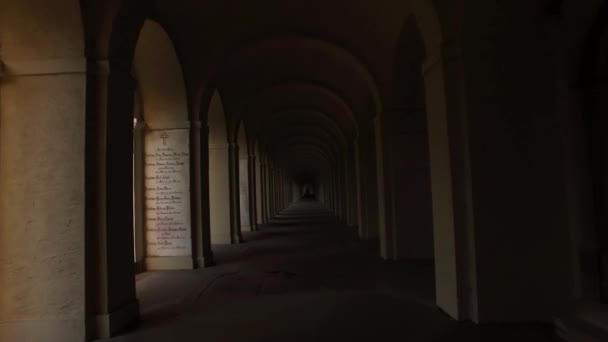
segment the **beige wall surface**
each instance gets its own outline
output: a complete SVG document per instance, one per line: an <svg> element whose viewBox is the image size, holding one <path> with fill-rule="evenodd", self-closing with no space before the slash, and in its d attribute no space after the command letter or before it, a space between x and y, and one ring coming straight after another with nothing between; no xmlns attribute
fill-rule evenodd
<svg viewBox="0 0 608 342"><path fill-rule="evenodd" d="M78 2L60 0L52 3L45 1L4 1L0 3L0 57L6 68L6 76L0 80L0 283L0 341L82 341L84 337L84 142L85 80L84 39Z"/></svg>

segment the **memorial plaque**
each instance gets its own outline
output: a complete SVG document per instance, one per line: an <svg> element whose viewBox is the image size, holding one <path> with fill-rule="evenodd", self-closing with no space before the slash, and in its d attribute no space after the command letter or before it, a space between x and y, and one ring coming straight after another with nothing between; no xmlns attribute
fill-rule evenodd
<svg viewBox="0 0 608 342"><path fill-rule="evenodd" d="M155 130L146 132L145 145L145 174L146 250L148 256L161 257L191 256L191 233L189 155L189 129L175 129L173 130Z"/></svg>

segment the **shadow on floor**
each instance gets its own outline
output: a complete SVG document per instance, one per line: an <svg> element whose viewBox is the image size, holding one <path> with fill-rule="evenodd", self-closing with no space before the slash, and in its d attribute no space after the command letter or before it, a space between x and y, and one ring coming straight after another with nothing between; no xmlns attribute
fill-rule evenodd
<svg viewBox="0 0 608 342"><path fill-rule="evenodd" d="M110 340L115 342L198 341L212 342L249 341L271 342L314 341L511 341L555 341L547 329L509 326L481 326L453 321L434 306L434 276L432 260L395 262L387 263L378 258L378 241L360 241L352 230L341 225L317 203L308 201L295 205L259 231L245 234L246 244L213 247L217 266L197 271L151 272L138 275L137 284L142 314L142 324L134 331Z"/></svg>

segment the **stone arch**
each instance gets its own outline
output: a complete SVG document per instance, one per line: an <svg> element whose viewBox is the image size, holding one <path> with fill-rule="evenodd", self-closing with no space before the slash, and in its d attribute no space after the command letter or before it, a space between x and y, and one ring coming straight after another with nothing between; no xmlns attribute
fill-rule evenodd
<svg viewBox="0 0 608 342"><path fill-rule="evenodd" d="M160 24L148 18L143 24L135 51L133 67L133 72L143 102L143 119L152 126L166 122L188 122L188 116L187 93L181 64L170 38Z"/></svg>
<svg viewBox="0 0 608 342"><path fill-rule="evenodd" d="M345 134L339 126L327 116L325 114L315 110L309 110L300 108L294 109L285 108L272 113L260 121L267 132L280 127L285 127L280 124L287 124L290 126L300 126L300 128L310 128L311 130L315 129L335 139L336 147L346 148L348 144L348 140ZM257 133L261 135L266 133L264 130Z"/></svg>
<svg viewBox="0 0 608 342"><path fill-rule="evenodd" d="M86 72L84 19L80 2L71 0L60 0L52 3L34 0L25 2L7 1L0 2L0 97L0 275L3 290L0 297L0 341L52 340L72 342L86 339L85 258L85 209L84 172L86 89Z"/></svg>
<svg viewBox="0 0 608 342"><path fill-rule="evenodd" d="M232 213L234 201L232 187L234 186L230 166L232 156L236 151L234 142L230 139L227 118L224 108L224 102L220 92L216 90L211 98L207 115L209 134L209 190L211 241L214 244L227 244L239 242L242 238L240 234L240 226L237 231L233 222L235 213ZM236 202L236 208L238 209L238 202Z"/></svg>
<svg viewBox="0 0 608 342"><path fill-rule="evenodd" d="M150 2L110 0L101 4L88 4L85 13L96 20L90 27L90 35L95 41L86 47L90 56L89 65L95 68L89 76L87 119L86 203L87 231L91 237L87 239L87 316L96 323L89 324L91 337L108 337L116 334L132 324L139 317L134 274L136 267L125 261L133 252L133 236L129 236L133 222L127 219L133 213L131 197L125 192L133 187L133 180L125 175L133 172L134 156L126 147L135 144L139 154L135 159L139 175L144 173L144 156L152 134L162 134L161 130L172 130L169 139L175 139L184 150L179 154L184 161L177 164L188 176L181 189L185 210L180 211L185 225L197 229L184 236L180 255L148 255L144 260L149 269L189 268L203 264L204 247L194 241L202 240L200 219L197 208L201 198L197 186L200 182L199 172L190 170L199 156L197 145L189 142L197 137L196 123L192 128L188 120L190 116L180 62L170 37L157 22L146 21L152 13ZM142 114L137 118L147 120L133 129L134 94L136 90L139 96ZM154 48L162 50L155 58L145 59L141 55ZM166 93L161 84L167 81L175 86ZM158 68L158 59L167 59L167 64ZM172 99L153 96L171 94ZM148 253L152 250L151 244L147 244ZM140 182L139 189L147 188ZM162 69L165 65L168 69L165 74ZM139 204L145 200L140 195Z"/></svg>
<svg viewBox="0 0 608 342"><path fill-rule="evenodd" d="M226 78L230 73L235 72L237 66L248 61L253 56L259 56L264 52L276 50L293 52L295 50L305 49L329 56L335 61L341 61L338 66L344 70L348 69L350 77L355 77L355 82L350 83L359 83L365 91L365 97L370 98L370 105L361 106L357 113L361 117L367 117L372 116L381 111L382 105L381 100L374 76L362 62L348 50L334 43L318 38L300 35L292 35L278 34L254 40L245 44L238 50L227 58L225 62L216 70L218 70L213 77L224 82ZM299 78L292 75L279 76L280 80L291 80ZM271 84L276 83L276 80L270 80ZM307 82L321 80L316 80L308 79ZM351 100L358 97L352 96ZM239 110L237 112L243 112Z"/></svg>
<svg viewBox="0 0 608 342"><path fill-rule="evenodd" d="M378 164L381 255L386 259L404 259L427 260L432 264L433 254L433 234L428 141L424 81L421 69L426 57L424 42L415 18L412 14L406 19L396 46L393 70L394 74L392 92L390 102L385 104L386 109L376 123L376 139Z"/></svg>
<svg viewBox="0 0 608 342"><path fill-rule="evenodd" d="M186 89L181 65L171 40L161 25L154 21L147 19L142 26L133 57L133 74L141 100L141 120L136 127L134 139L140 150L133 151L137 161L144 161L143 165L136 164L135 180L139 182L142 193L136 193L136 207L144 211L145 222L136 224L136 231L143 228L145 237L143 268L149 270L190 269L194 267L192 256L193 251L192 230L193 226L190 190L191 179L189 163L190 149L190 128ZM181 201L174 206L180 210L170 215L174 223L180 224L180 228L184 228L183 232L175 235L168 241L164 240L162 230L166 229L158 218L163 202L153 202L145 199L162 197L166 194L160 190L162 184L153 179L159 175L154 172L167 172L155 167L144 167L144 165L175 163L176 165L171 174L182 187L171 189L180 193ZM176 153L184 157L168 160L158 156L164 153ZM137 199L145 201L144 205L137 205Z"/></svg>
<svg viewBox="0 0 608 342"><path fill-rule="evenodd" d="M324 85L319 83L309 82L285 82L283 83L278 83L254 92L246 102L246 108L243 115L247 117L258 115L270 108L270 111L275 111L279 108L290 107L307 107L316 111L323 112L347 132L347 136L354 138L358 133L358 126L353 107L335 89L331 89Z"/></svg>

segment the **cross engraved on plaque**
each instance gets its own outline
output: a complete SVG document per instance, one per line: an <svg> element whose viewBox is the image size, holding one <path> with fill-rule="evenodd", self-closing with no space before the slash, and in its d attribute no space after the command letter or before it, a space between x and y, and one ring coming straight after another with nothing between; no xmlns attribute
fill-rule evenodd
<svg viewBox="0 0 608 342"><path fill-rule="evenodd" d="M161 136L160 136L163 141L163 146L166 146L166 142L169 137L169 135L165 132L163 132Z"/></svg>

